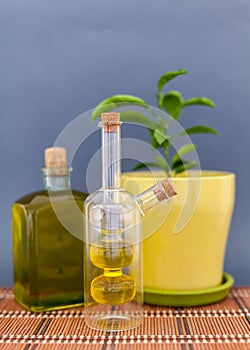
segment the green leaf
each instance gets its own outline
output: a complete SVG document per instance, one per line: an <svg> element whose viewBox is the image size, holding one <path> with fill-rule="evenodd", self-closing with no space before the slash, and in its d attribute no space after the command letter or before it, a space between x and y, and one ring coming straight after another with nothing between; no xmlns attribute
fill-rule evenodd
<svg viewBox="0 0 250 350"><path fill-rule="evenodd" d="M178 149L178 153L180 157L187 153L188 153L194 150L195 148L196 150L196 145L191 143L192 144L186 144L182 146Z"/></svg>
<svg viewBox="0 0 250 350"><path fill-rule="evenodd" d="M183 99L181 93L177 91L173 90L172 90L163 96L162 101L162 105L163 107L170 115L172 117L177 120L179 116L182 108L183 103Z"/></svg>
<svg viewBox="0 0 250 350"><path fill-rule="evenodd" d="M197 162L191 161L184 161L183 164L179 165L174 168L173 169L174 173L176 174L180 173L189 169L191 169L197 166Z"/></svg>
<svg viewBox="0 0 250 350"><path fill-rule="evenodd" d="M159 168L163 170L167 173L169 173L171 170L167 162L163 158L159 157L155 157L155 162L147 162L139 163L132 169L134 170L138 170L144 168Z"/></svg>
<svg viewBox="0 0 250 350"><path fill-rule="evenodd" d="M187 100L183 102L183 107L194 105L201 105L211 107L216 107L215 103L210 99L205 97L202 97L198 98L192 98Z"/></svg>
<svg viewBox="0 0 250 350"><path fill-rule="evenodd" d="M214 129L210 127L203 125L198 125L186 129L181 133L178 135L181 136L187 134L191 135L192 134L205 133L209 133L217 135L219 135L219 133Z"/></svg>
<svg viewBox="0 0 250 350"><path fill-rule="evenodd" d="M167 139L167 142L169 138L158 130L156 129L153 134L156 140L160 147Z"/></svg>
<svg viewBox="0 0 250 350"><path fill-rule="evenodd" d="M172 71L164 73L160 78L158 82L158 93L160 93L165 85L171 80L180 75L184 74L188 74L188 71L185 69L180 69L177 71Z"/></svg>
<svg viewBox="0 0 250 350"><path fill-rule="evenodd" d="M180 168L180 166L185 166L185 165L189 166L190 164L190 167L192 163L193 164L192 167L196 166L198 164L194 161L191 161L180 158L177 157L175 161L172 164L172 168L173 170L177 168Z"/></svg>
<svg viewBox="0 0 250 350"><path fill-rule="evenodd" d="M182 156L188 153L194 151L192 150L196 149L196 145L192 144L187 144L185 145L184 145L179 148L177 153L173 156L172 161L172 167L174 167L175 163L179 161L179 158L180 160Z"/></svg>
<svg viewBox="0 0 250 350"><path fill-rule="evenodd" d="M146 107L148 107L147 103L142 99L138 97L130 95L114 95L100 102L94 110L92 114L91 119L93 121L99 118L101 114L102 113L111 111L119 107L122 107L124 103L131 104L137 104L142 105Z"/></svg>
<svg viewBox="0 0 250 350"><path fill-rule="evenodd" d="M156 124L149 118L143 114L136 111L130 110L126 111L124 111L120 112L121 120L125 122L136 123L144 125L153 130L156 128Z"/></svg>
<svg viewBox="0 0 250 350"><path fill-rule="evenodd" d="M156 95L157 99L157 103L159 108L162 108L162 99L164 95L161 93L157 93Z"/></svg>
<svg viewBox="0 0 250 350"><path fill-rule="evenodd" d="M149 129L149 132L151 136L151 144L153 148L157 148L160 147L160 146L157 141L155 137L154 136L154 131L153 129Z"/></svg>
<svg viewBox="0 0 250 350"><path fill-rule="evenodd" d="M181 157L176 157L174 161L172 161L172 169L173 169L181 165L186 161L180 158Z"/></svg>
<svg viewBox="0 0 250 350"><path fill-rule="evenodd" d="M165 171L167 173L169 173L171 170L169 165L166 160L161 157L155 157L155 163L157 166L158 167Z"/></svg>
<svg viewBox="0 0 250 350"><path fill-rule="evenodd" d="M164 151L164 155L166 160L169 161L169 155L170 147L170 143L168 140L166 143L165 141L163 145Z"/></svg>

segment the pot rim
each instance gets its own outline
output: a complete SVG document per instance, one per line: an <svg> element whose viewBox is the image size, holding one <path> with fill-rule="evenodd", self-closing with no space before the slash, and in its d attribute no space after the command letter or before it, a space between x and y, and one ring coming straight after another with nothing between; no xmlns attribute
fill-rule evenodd
<svg viewBox="0 0 250 350"><path fill-rule="evenodd" d="M192 170L186 172L187 176L184 175L184 173L180 174L178 174L175 176L170 178L174 181L176 180L180 181L200 179L209 180L216 179L231 178L229 177L235 178L236 174L235 173L230 171L214 170ZM148 180L154 177L161 179L162 178L166 178L166 173L160 170L155 170L157 171L134 171L124 172L120 175L124 178L135 178L144 181Z"/></svg>

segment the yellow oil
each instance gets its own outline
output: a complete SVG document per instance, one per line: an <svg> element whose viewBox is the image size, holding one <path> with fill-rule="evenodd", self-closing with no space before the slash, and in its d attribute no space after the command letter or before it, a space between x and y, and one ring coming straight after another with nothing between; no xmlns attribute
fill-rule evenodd
<svg viewBox="0 0 250 350"><path fill-rule="evenodd" d="M63 308L83 304L83 242L72 234L61 224L54 211L50 201L49 195L46 191L42 191L31 194L20 199L13 205L12 213L13 248L14 270L14 293L17 301L31 311L43 311ZM72 201L66 191L61 191L57 194L60 210L64 217L65 222L74 227L80 238L83 234L82 230L84 226L80 215L76 217L71 211ZM80 192L73 191L74 201L83 213L85 195Z"/></svg>
<svg viewBox="0 0 250 350"><path fill-rule="evenodd" d="M126 303L134 299L136 288L135 282L133 278L127 275L121 274L117 276L117 275L113 277L109 276L105 276L105 272L104 274L97 277L92 281L91 286L91 294L94 300L99 303L102 304L117 305ZM118 273L114 272L114 275Z"/></svg>
<svg viewBox="0 0 250 350"><path fill-rule="evenodd" d="M90 248L90 260L96 267L104 269L103 274L93 279L91 286L91 295L96 302L102 304L117 305L126 303L134 299L136 288L135 282L133 278L123 273L122 269L127 267L133 262L135 251L134 246L121 239L110 239L106 238L92 244Z"/></svg>
<svg viewBox="0 0 250 350"><path fill-rule="evenodd" d="M101 240L97 242L92 244L90 248L90 259L94 265L100 268L122 268L127 266L131 264L133 260L134 256L134 248L132 244L127 243L123 240L111 240L105 239L107 240Z"/></svg>

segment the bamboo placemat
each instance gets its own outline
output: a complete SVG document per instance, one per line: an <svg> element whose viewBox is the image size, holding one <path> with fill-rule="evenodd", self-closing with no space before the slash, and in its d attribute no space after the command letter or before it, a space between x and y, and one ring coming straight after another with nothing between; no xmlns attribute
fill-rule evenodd
<svg viewBox="0 0 250 350"><path fill-rule="evenodd" d="M144 321L142 327L124 332L105 332L92 330L84 324L84 308L79 308L35 314L24 309L14 301L12 290L7 288L0 288L0 349L11 350L78 350L82 349L97 350L120 350L124 349L139 350L160 350L164 349L177 350L250 350L250 287L233 288L227 298L220 302L206 306L175 308L144 305Z"/></svg>

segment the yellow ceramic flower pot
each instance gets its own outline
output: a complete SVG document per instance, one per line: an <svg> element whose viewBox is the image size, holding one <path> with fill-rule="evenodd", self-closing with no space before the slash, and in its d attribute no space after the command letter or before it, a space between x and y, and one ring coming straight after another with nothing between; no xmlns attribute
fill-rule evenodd
<svg viewBox="0 0 250 350"><path fill-rule="evenodd" d="M215 287L222 283L225 249L234 205L235 187L235 174L227 172L202 171L198 177L193 173L189 176L176 176L172 180L178 194L171 202L161 204L151 211L143 220L143 255L144 289L171 290L192 290ZM137 194L155 184L156 178L149 172L131 172L122 174L122 186L131 192ZM163 179L165 175L159 172L154 174L159 179Z"/></svg>

